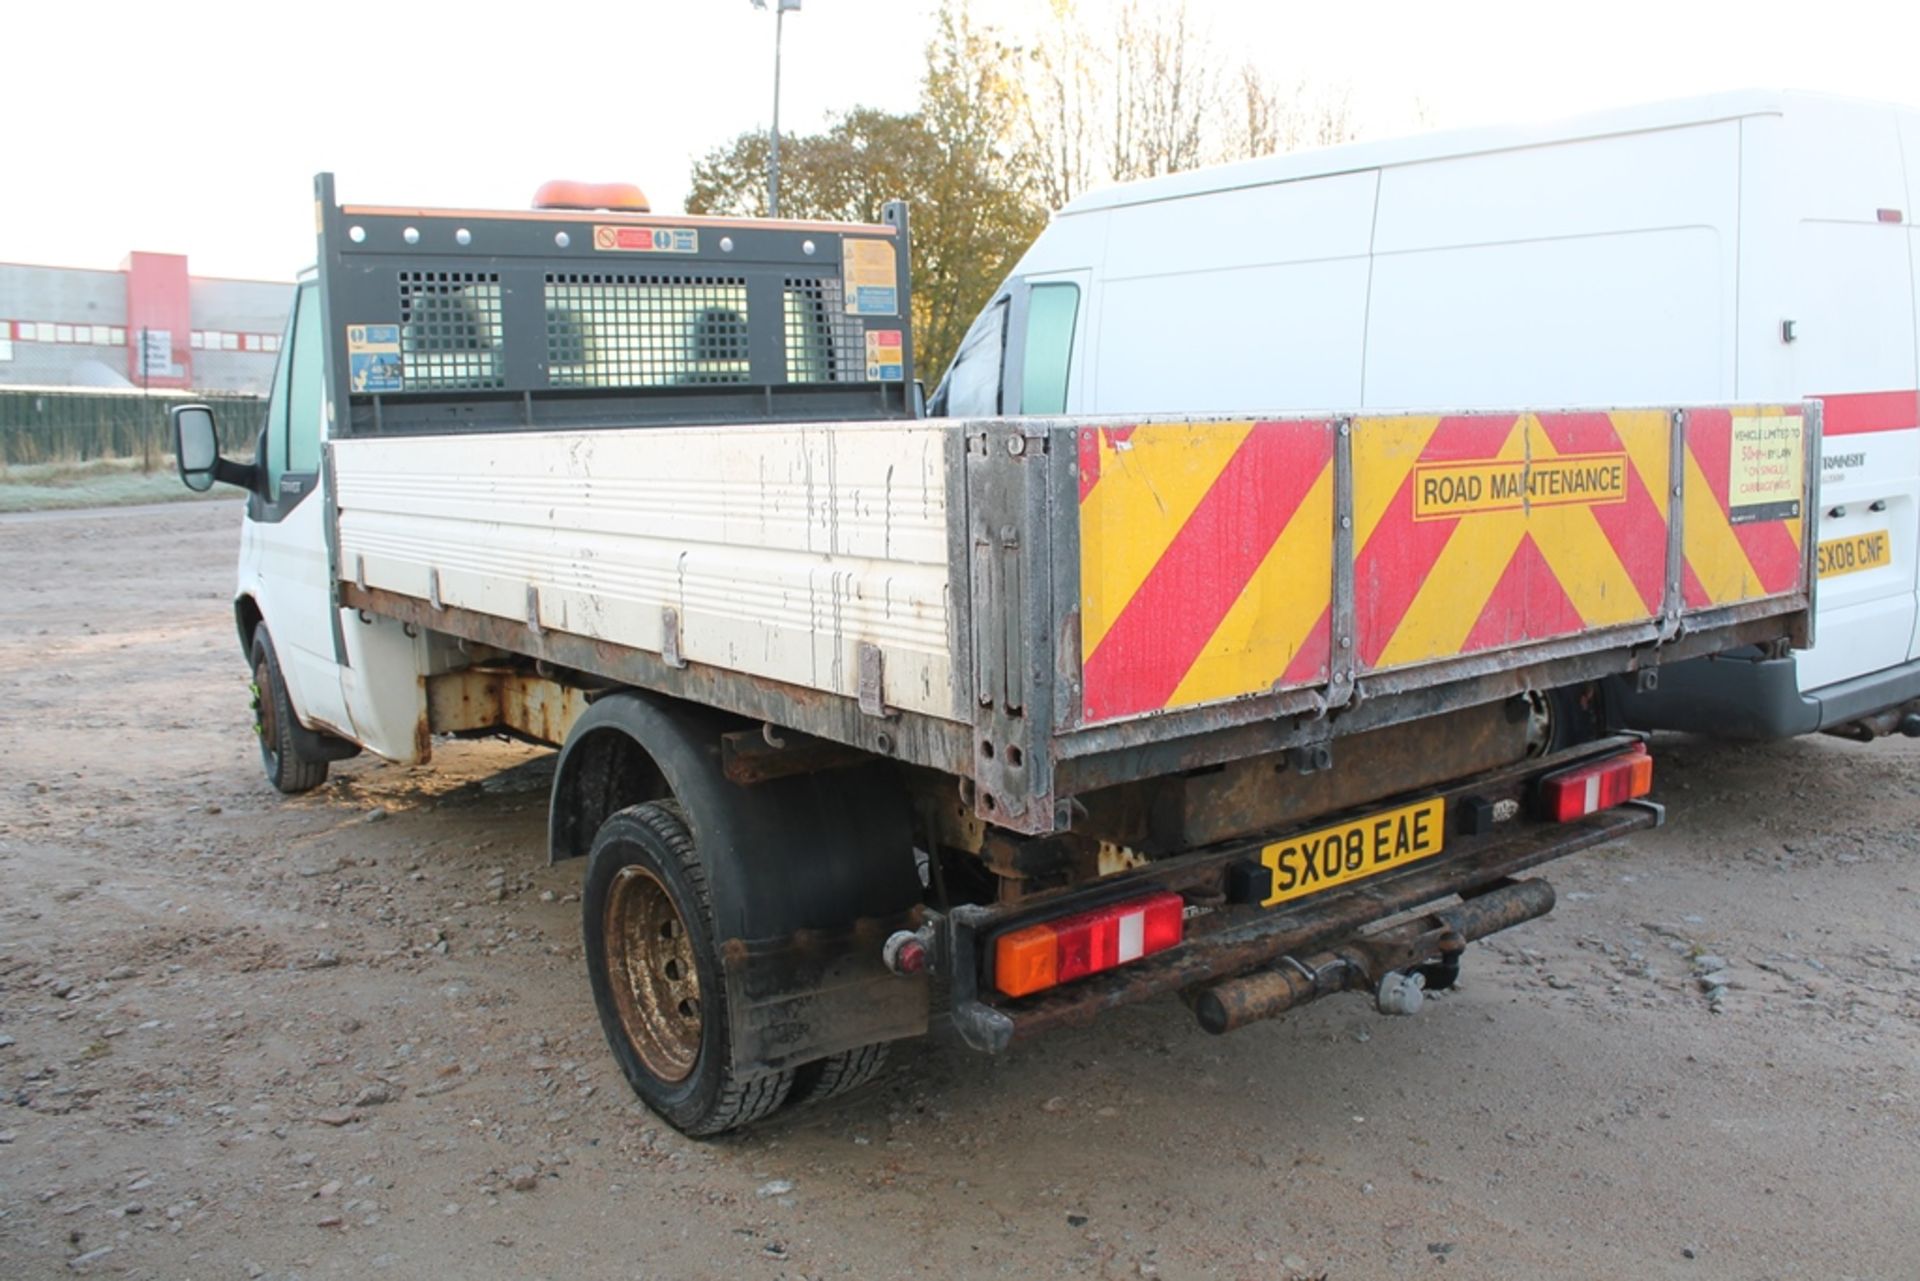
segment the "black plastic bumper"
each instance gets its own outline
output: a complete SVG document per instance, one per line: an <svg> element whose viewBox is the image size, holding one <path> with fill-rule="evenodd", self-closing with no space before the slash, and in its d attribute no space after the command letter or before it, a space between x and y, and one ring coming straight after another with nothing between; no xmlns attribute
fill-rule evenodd
<svg viewBox="0 0 1920 1281"><path fill-rule="evenodd" d="M1611 678L1609 696L1616 723L1627 728L1676 730L1729 739L1760 740L1785 738L1831 729L1920 698L1920 660L1801 693L1798 687L1796 657L1766 659L1749 650L1685 661L1659 668L1658 687L1641 693L1632 689L1631 678Z"/></svg>

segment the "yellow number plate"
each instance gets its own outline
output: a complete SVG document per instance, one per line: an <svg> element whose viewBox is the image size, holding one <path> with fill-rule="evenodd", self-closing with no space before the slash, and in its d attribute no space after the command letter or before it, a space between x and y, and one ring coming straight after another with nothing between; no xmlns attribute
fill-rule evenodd
<svg viewBox="0 0 1920 1281"><path fill-rule="evenodd" d="M1404 866L1443 850L1445 818L1444 799L1439 797L1296 836L1264 847L1261 860L1273 873L1273 890L1264 905L1271 906Z"/></svg>
<svg viewBox="0 0 1920 1281"><path fill-rule="evenodd" d="M1818 576L1823 579L1880 567L1890 562L1890 542L1889 531L1882 529L1821 541L1817 546Z"/></svg>

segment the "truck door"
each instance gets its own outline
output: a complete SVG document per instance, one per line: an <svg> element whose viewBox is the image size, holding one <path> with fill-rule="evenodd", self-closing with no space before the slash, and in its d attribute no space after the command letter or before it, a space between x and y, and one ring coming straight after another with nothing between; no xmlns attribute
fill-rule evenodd
<svg viewBox="0 0 1920 1281"><path fill-rule="evenodd" d="M296 713L310 726L350 734L333 643L330 572L324 518L326 503L320 462L325 400L323 342L317 284L309 280L298 287L289 333L276 375L258 451L263 483L250 499L243 542L241 590L255 597L277 653Z"/></svg>

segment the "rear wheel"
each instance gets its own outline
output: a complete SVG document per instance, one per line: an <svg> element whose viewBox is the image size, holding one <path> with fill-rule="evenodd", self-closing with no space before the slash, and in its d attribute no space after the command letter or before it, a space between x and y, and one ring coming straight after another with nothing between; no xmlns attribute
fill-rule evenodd
<svg viewBox="0 0 1920 1281"><path fill-rule="evenodd" d="M265 626L256 629L252 645L253 680L251 690L255 732L259 741L263 766L268 781L283 794L299 794L313 790L326 780L329 767L326 760L313 760L300 754L295 734L297 724L281 669Z"/></svg>
<svg viewBox="0 0 1920 1281"><path fill-rule="evenodd" d="M582 900L584 945L595 1002L612 1052L637 1095L677 1128L692 1136L714 1135L765 1117L786 1101L796 1074L790 1070L741 1079L734 1071L725 984L720 972L705 870L680 808L671 801L653 801L620 810L603 822L590 851Z"/></svg>

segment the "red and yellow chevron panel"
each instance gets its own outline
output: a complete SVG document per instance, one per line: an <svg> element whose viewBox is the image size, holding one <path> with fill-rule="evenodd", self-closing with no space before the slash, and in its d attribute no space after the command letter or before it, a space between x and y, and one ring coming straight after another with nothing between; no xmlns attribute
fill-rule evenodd
<svg viewBox="0 0 1920 1281"><path fill-rule="evenodd" d="M1644 621L1659 615L1663 604L1671 440L1668 414L1656 411L1358 418L1353 423L1355 537L1355 628L1361 671L1395 667L1562 636L1590 628Z"/></svg>
<svg viewBox="0 0 1920 1281"><path fill-rule="evenodd" d="M1778 595L1803 587L1805 564L1802 500L1805 486L1805 424L1800 407L1747 407L1691 410L1687 417L1685 493L1682 536L1684 556L1682 587L1685 607L1692 610Z"/></svg>
<svg viewBox="0 0 1920 1281"><path fill-rule="evenodd" d="M1079 434L1083 719L1095 721L1323 682L1327 677L1333 546L1333 424L1327 420L1149 423L1133 428L1083 428Z"/></svg>
<svg viewBox="0 0 1920 1281"><path fill-rule="evenodd" d="M1353 635L1333 633L1335 463L1339 424L1328 419L1170 423L1082 428L1078 434L1083 724L1328 683L1334 658L1354 676L1655 620L1666 610L1674 419L1666 409L1550 413L1368 416L1351 420ZM1698 611L1803 589L1804 421L1798 407L1689 410L1685 437L1682 608Z"/></svg>

